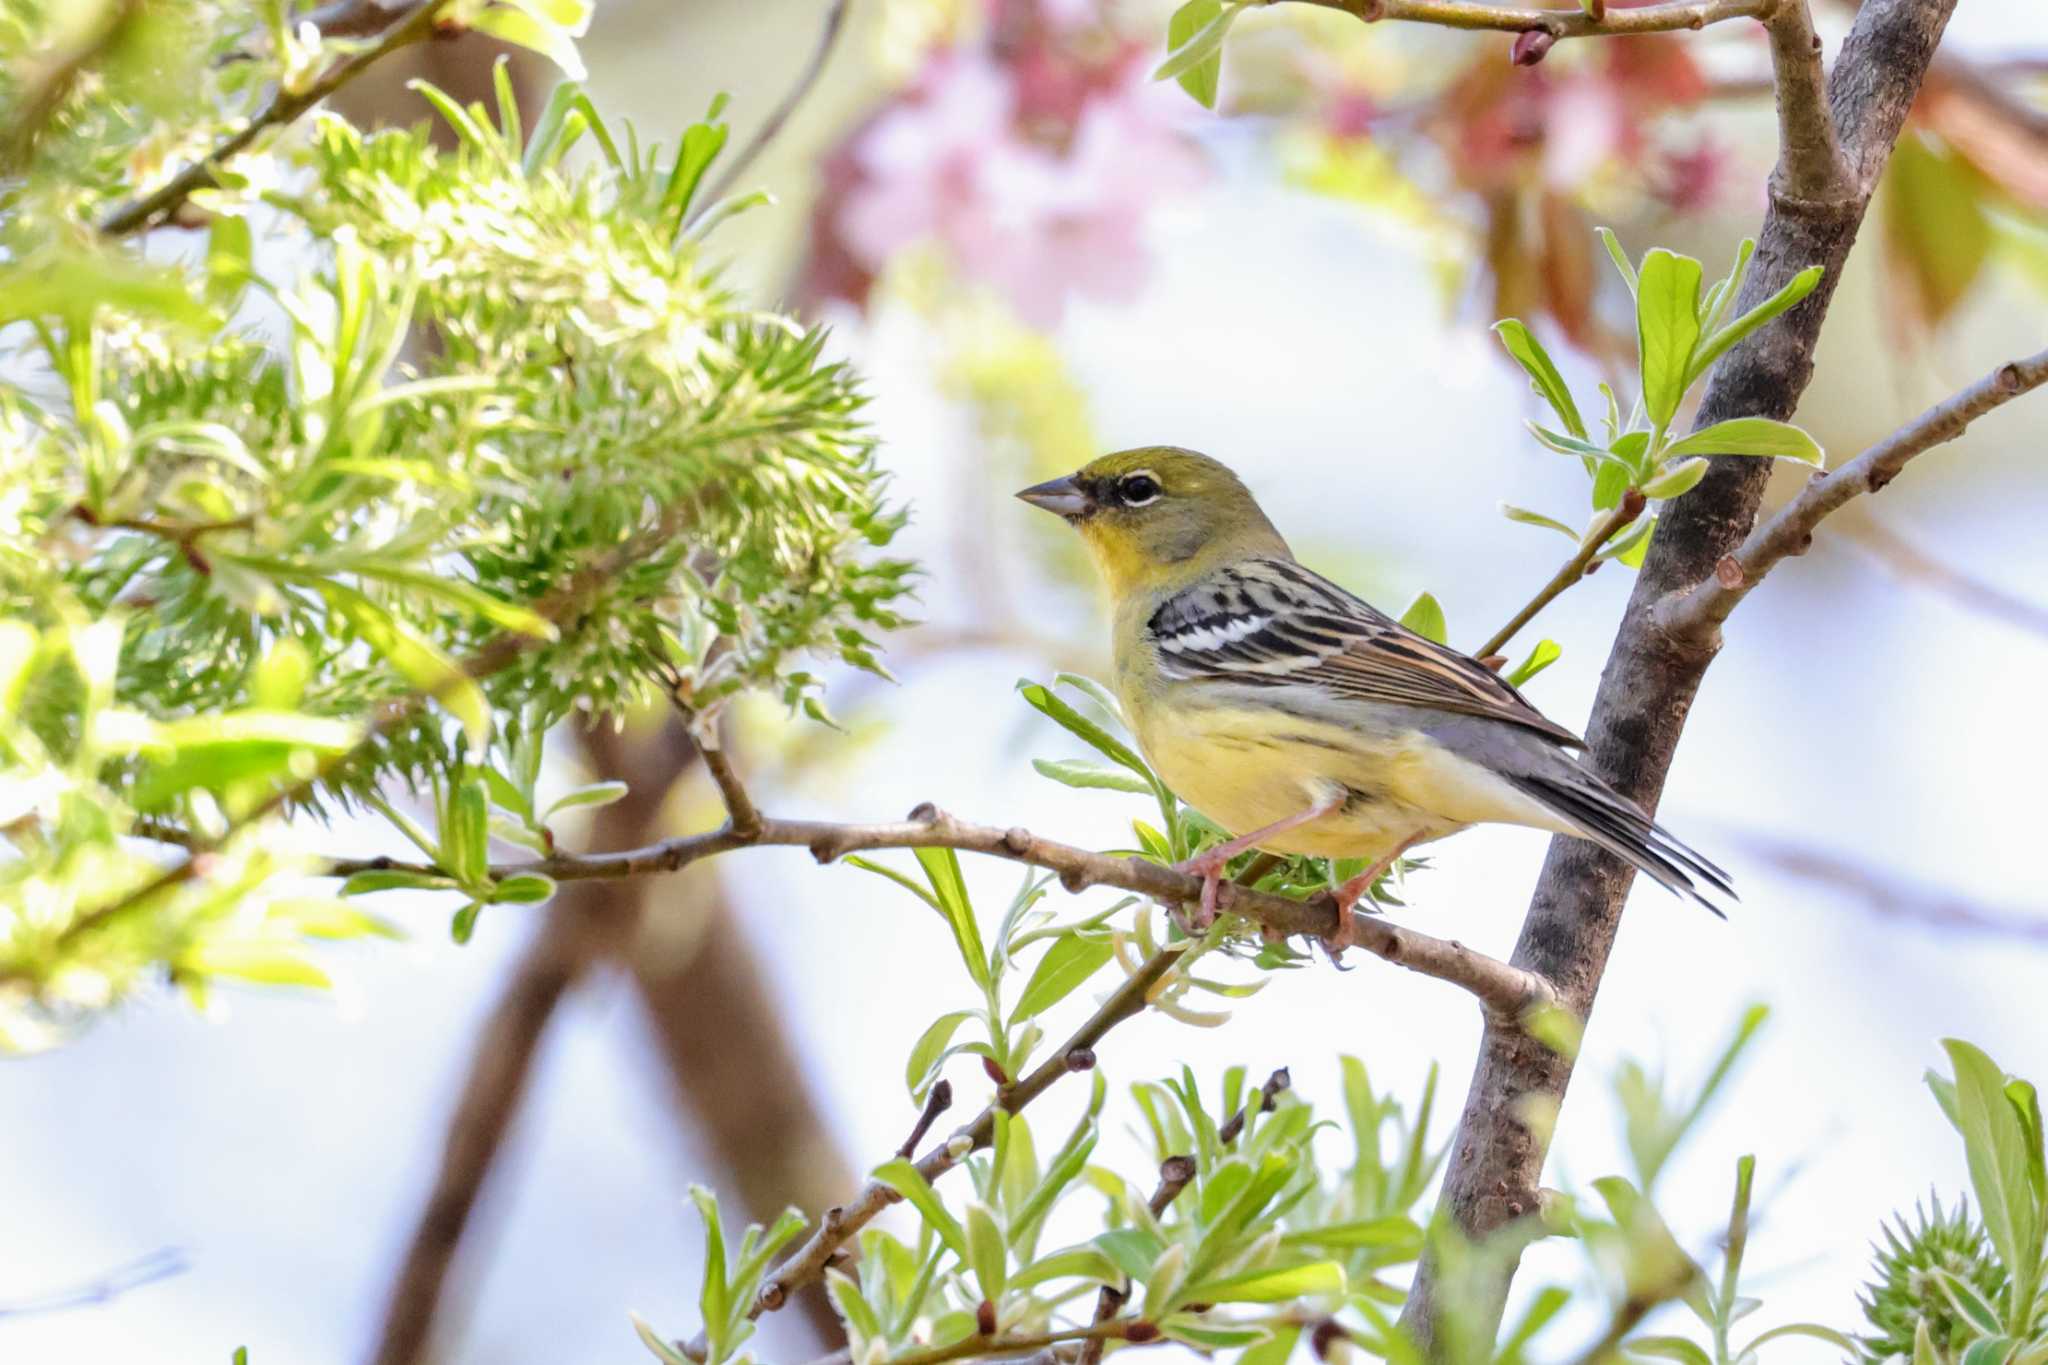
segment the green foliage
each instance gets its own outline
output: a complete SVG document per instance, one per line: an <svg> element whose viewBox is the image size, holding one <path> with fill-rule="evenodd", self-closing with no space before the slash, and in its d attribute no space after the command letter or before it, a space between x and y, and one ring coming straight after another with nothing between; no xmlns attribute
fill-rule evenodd
<svg viewBox="0 0 2048 1365"><path fill-rule="evenodd" d="M544 736L569 716L608 717L676 692L700 715L754 687L822 719L814 657L879 671L878 634L898 624L911 566L875 555L903 522L884 498L855 376L825 356L823 334L750 306L720 284L702 232L738 206L693 203L725 133L715 116L685 131L673 157L613 134L578 86L563 84L529 125L501 74L495 111L422 90L458 137L453 152L436 151L423 128L368 135L325 115L304 143L258 142L193 199L211 223L202 259L169 265L91 230L131 177L116 164L170 167L223 136L269 88L302 89L346 49L206 5L173 3L150 31L150 73L184 72L209 101L190 106L123 74L129 40L116 32L99 55L106 79L80 82L39 134L25 172L0 188L1 335L20 359L0 382L0 593L16 656L7 708L7 789L19 792L0 923L0 1003L14 1037L40 1032L164 969L199 994L212 975L310 984L319 973L252 957L224 927L265 904L272 859L251 852L128 904L163 865L127 840L136 833L230 854L245 821L273 810L356 803L383 813L423 852L432 871L357 877L348 893L407 888L460 892L452 930L465 939L483 906L545 900L551 882L489 873L493 839L551 852L554 815L617 797L615 784L543 802L535 791ZM584 0L476 0L439 15L535 46L570 67ZM177 107L190 115L182 142L151 157L137 118ZM274 211L277 252L254 250L258 205ZM432 793L430 830L398 808L405 793ZM242 324L268 310L281 315L277 342Z"/></svg>
<svg viewBox="0 0 2048 1365"><path fill-rule="evenodd" d="M1530 430L1544 447L1579 460L1590 479L1590 502L1596 515L1583 532L1544 514L1504 504L1502 514L1515 521L1557 531L1588 549L1597 540L1597 558L1639 567L1655 529L1656 515L1641 512L1642 503L1675 499L1694 488L1707 471L1707 456L1734 455L1789 459L1820 467L1825 454L1809 434L1790 424L1755 416L1724 421L1675 439L1670 431L1686 396L1730 348L1804 299L1820 281L1820 266L1801 271L1772 296L1731 321L1727 316L1746 278L1755 242L1744 239L1730 274L1703 292L1699 261L1656 247L1638 265L1630 261L1611 232L1602 228L1599 236L1634 298L1640 393L1625 421L1613 391L1603 382L1603 439L1595 439L1559 369L1530 328L1518 319L1508 318L1495 325L1505 349L1529 377L1533 391L1549 406L1562 431L1531 421Z"/></svg>
<svg viewBox="0 0 2048 1365"><path fill-rule="evenodd" d="M1933 1350L1955 1359L1981 1329L1962 1316L1954 1300L1996 1304L2004 1295L2006 1274L1982 1225L1971 1217L1965 1198L1946 1211L1935 1196L1929 1206L1916 1203L1911 1223L1902 1212L1880 1230L1883 1241L1873 1260L1873 1281L1865 1286L1861 1299L1870 1331L1861 1342L1862 1357L1873 1364L1895 1357L1913 1358L1918 1337L1924 1329ZM1951 1278L1965 1287L1961 1292L1947 1287Z"/></svg>
<svg viewBox="0 0 2048 1365"><path fill-rule="evenodd" d="M1214 108L1220 77L1223 39L1241 12L1248 7L1246 0L1185 0L1169 18L1167 37L1168 56L1152 75L1155 80L1175 79L1189 95L1206 108Z"/></svg>

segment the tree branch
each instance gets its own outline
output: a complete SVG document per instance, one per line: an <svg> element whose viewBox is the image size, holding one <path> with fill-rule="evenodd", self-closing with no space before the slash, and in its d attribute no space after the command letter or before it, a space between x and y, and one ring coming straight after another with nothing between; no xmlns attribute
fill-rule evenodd
<svg viewBox="0 0 2048 1365"><path fill-rule="evenodd" d="M111 211L100 224L100 232L115 237L148 228L171 216L196 191L217 185L215 167L248 148L265 129L290 123L390 53L429 37L448 0L422 0L390 26L372 46L330 68L305 89L296 92L280 88L243 129L221 141L207 156L190 164L153 191ZM334 7L358 15L373 7L359 5Z"/></svg>
<svg viewBox="0 0 2048 1365"><path fill-rule="evenodd" d="M1162 1216L1197 1173L1197 1163L1192 1155L1171 1155L1163 1161L1159 1170L1159 1182L1147 1203L1155 1220ZM1130 1288L1106 1284L1100 1289L1092 1321L1096 1327L1111 1322L1129 1298ZM1100 1365L1108 1338L1096 1337L1085 1341L1078 1355L1075 1365ZM1274 1073L1276 1078L1285 1075L1283 1071Z"/></svg>
<svg viewBox="0 0 2048 1365"><path fill-rule="evenodd" d="M1589 529L1580 547L1539 591L1506 624L1475 651L1473 657L1483 659L1496 655L1547 605L1586 576L1599 551L1640 514L1646 502L1641 491L1633 488L1627 491L1620 503Z"/></svg>
<svg viewBox="0 0 2048 1365"><path fill-rule="evenodd" d="M957 1131L915 1164L926 1180L931 1182L992 1141L996 1113L1017 1113L1064 1075L1076 1069L1073 1059L1088 1055L1112 1027L1142 1012L1154 988L1158 986L1186 949L1185 944L1159 950L1128 978L1067 1041L1021 1081L1001 1092L972 1122ZM781 1309L795 1291L821 1278L830 1258L882 1210L901 1198L891 1186L871 1179L850 1202L828 1209L811 1236L763 1283L749 1317Z"/></svg>
<svg viewBox="0 0 2048 1365"><path fill-rule="evenodd" d="M1810 378L1818 332L1874 187L1954 7L1954 0L1864 0L1828 85L1829 110L1851 178L1851 194L1835 197L1805 157L1786 157L1774 173L1769 208L1737 311L1758 304L1806 266L1823 266L1820 287L1778 321L1747 338L1717 363L1693 429L1741 416L1789 418ZM1665 512L1612 647L1587 730L1589 767L1647 809L1655 810L1692 701L1715 652L1714 641L1674 639L1656 620L1657 605L1666 595L1691 591L1751 532L1769 473L1764 461L1715 458L1702 482ZM1483 1241L1540 1204L1539 1183L1552 1129L1534 1118L1561 1104L1572 1074L1572 1060L1489 1018L1446 1172L1439 1208L1470 1241ZM1592 1009L1634 873L1631 866L1580 840L1554 840L1511 962L1556 986L1564 1006L1583 1019ZM1474 1337L1492 1340L1518 1258L1511 1250L1460 1298ZM1435 1336L1439 1267L1434 1249L1426 1249L1400 1322L1429 1355L1444 1353Z"/></svg>
<svg viewBox="0 0 2048 1365"><path fill-rule="evenodd" d="M1778 0L1699 0L1693 3L1663 3L1634 8L1605 10L1597 20L1581 9L1514 8L1459 0L1302 0L1323 7L1341 10L1369 23L1392 19L1469 30L1548 33L1553 39L1640 34L1701 29L1710 24L1741 18L1763 19L1772 11Z"/></svg>
<svg viewBox="0 0 2048 1365"><path fill-rule="evenodd" d="M797 80L742 150L732 159L709 189L697 197L695 210L691 215L692 222L724 197L777 137L820 78L844 26L849 0L833 0L810 57Z"/></svg>
<svg viewBox="0 0 2048 1365"><path fill-rule="evenodd" d="M947 848L1002 858L1056 872L1070 893L1101 885L1148 895L1169 905L1198 901L1202 883L1196 876L1136 857L1120 858L1046 840L1018 827L1002 828L965 822L925 804L898 822L842 823L759 816L758 828L748 835L729 824L708 833L679 837L632 850L580 855L568 854L492 867L494 878L535 872L561 882L673 872L704 859L741 848L765 846L805 847L822 863L853 852L894 848ZM1390 962L1463 988L1511 1029L1530 1008L1556 1002L1556 992L1537 974L1509 966L1454 941L1436 938L1374 916L1353 913L1353 943ZM1277 934L1328 937L1337 929L1336 906L1326 893L1301 901L1227 881L1220 889L1219 908L1245 916ZM427 864L376 858L335 861L330 870L337 877L370 870L438 871Z"/></svg>
<svg viewBox="0 0 2048 1365"><path fill-rule="evenodd" d="M1832 472L1816 474L1790 503L1752 532L1734 552L1718 563L1715 575L1657 605L1656 623L1675 637L1699 640L1719 627L1744 597L1784 558L1805 553L1820 522L1854 498L1882 490L1918 455L1959 437L1976 418L2048 382L2048 349L1999 367L1983 379L1938 404Z"/></svg>
<svg viewBox="0 0 2048 1365"><path fill-rule="evenodd" d="M1827 103L1821 41L1814 29L1807 0L1780 0L1765 22L1771 52L1779 131L1779 155L1772 186L1782 195L1821 201L1848 200L1856 194L1853 176L1840 147Z"/></svg>

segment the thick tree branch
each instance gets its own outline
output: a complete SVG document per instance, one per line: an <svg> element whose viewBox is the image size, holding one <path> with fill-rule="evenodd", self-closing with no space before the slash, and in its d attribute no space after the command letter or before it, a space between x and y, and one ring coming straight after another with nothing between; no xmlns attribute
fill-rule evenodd
<svg viewBox="0 0 2048 1365"><path fill-rule="evenodd" d="M1606 10L1596 19L1581 9L1516 8L1459 0L1305 0L1319 6L1341 10L1369 23L1390 20L1416 22L1459 29L1511 32L1545 32L1555 39L1697 30L1714 23L1743 18L1763 19L1774 7L1775 0L1699 0L1695 3L1670 3Z"/></svg>
<svg viewBox="0 0 2048 1365"><path fill-rule="evenodd" d="M1070 892L1108 885L1174 904L1198 901L1202 882L1196 876L1138 858L1120 858L1046 840L1018 827L1002 828L959 820L926 804L902 821L861 824L759 817L758 828L748 835L728 824L719 829L621 852L565 855L492 867L493 877L538 873L562 882L677 871L703 859L750 846L806 847L820 863L854 852L894 848L946 848L989 855L1054 871ZM1530 1008L1555 1002L1555 993L1539 975L1508 966L1454 941L1434 938L1375 916L1353 913L1353 942L1382 959L1464 988L1511 1028ZM1335 904L1326 893L1302 901L1226 882L1220 891L1219 908L1248 917L1276 934L1329 937L1337 927ZM427 865L378 858L337 861L330 870L341 877L365 870L435 871Z"/></svg>
<svg viewBox="0 0 2048 1365"><path fill-rule="evenodd" d="M1758 304L1806 266L1823 266L1822 284L1804 302L1730 351L1715 367L1694 428L1745 415L1789 419L1811 376L1818 332L1876 180L1911 106L1955 0L1864 0L1828 85L1830 115L1852 178L1850 195L1834 196L1801 157L1787 158L1773 176L1770 205L1738 310ZM1616 636L1587 729L1589 766L1627 795L1654 811L1694 696L1714 653L1714 642L1677 640L1656 621L1657 605L1668 594L1689 592L1750 534L1768 475L1766 462L1729 457L1714 459L1703 482L1666 511ZM1522 1032L1489 1021L1446 1171L1440 1208L1468 1239L1485 1240L1536 1206L1552 1126L1537 1119L1563 1102L1573 1063ZM1581 840L1554 840L1511 962L1556 986L1566 1007L1583 1019L1591 1013L1634 869ZM1459 1303L1474 1338L1491 1340L1518 1258L1511 1253ZM1436 1338L1438 1268L1434 1252L1425 1251L1401 1324L1429 1353L1441 1354Z"/></svg>
<svg viewBox="0 0 2048 1365"><path fill-rule="evenodd" d="M1742 545L1718 564L1715 575L1658 605L1656 622L1673 637L1699 639L1716 629L1752 589L1783 559L1806 552L1819 522L1854 498L1884 489L1913 458L1962 435L1972 422L1997 407L2048 382L2048 349L1999 367L1983 379L1938 404L1832 472L1816 474L1790 503L1749 535Z"/></svg>
<svg viewBox="0 0 2048 1365"><path fill-rule="evenodd" d="M1814 29L1807 0L1779 0L1765 24L1771 50L1779 132L1779 156L1772 183L1781 195L1824 201L1848 200L1856 194L1853 176L1840 147L1828 105L1822 59L1822 43Z"/></svg>
<svg viewBox="0 0 2048 1365"><path fill-rule="evenodd" d="M290 123L389 54L433 35L438 15L449 0L421 0L388 27L371 47L335 65L301 91L278 90L245 127L222 141L201 160L193 162L154 190L113 210L100 224L100 232L115 236L124 235L156 225L176 212L195 191L217 185L216 167L248 148L265 129ZM336 25L345 17L377 11L373 4L334 5Z"/></svg>

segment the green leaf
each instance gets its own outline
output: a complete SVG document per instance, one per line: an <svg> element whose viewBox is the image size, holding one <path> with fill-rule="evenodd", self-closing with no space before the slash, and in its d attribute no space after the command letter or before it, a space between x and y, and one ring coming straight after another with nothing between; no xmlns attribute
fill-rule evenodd
<svg viewBox="0 0 2048 1365"><path fill-rule="evenodd" d="M389 890L444 890L459 889L459 885L453 878L432 874L423 874L401 870L370 870L355 873L346 879L340 891L342 896L353 896Z"/></svg>
<svg viewBox="0 0 2048 1365"><path fill-rule="evenodd" d="M883 1335L881 1320L873 1305L869 1303L856 1280L836 1268L828 1268L826 1273L828 1293L847 1326L852 1345L858 1347Z"/></svg>
<svg viewBox="0 0 2048 1365"><path fill-rule="evenodd" d="M179 956L177 966L178 971L205 977L228 977L266 985L328 989L332 984L322 970L280 944L258 940L224 940L197 942Z"/></svg>
<svg viewBox="0 0 2048 1365"><path fill-rule="evenodd" d="M992 1303L999 1302L1007 1281L1007 1242L991 1209L981 1201L969 1200L966 1211L965 1234L969 1252L968 1259L983 1298Z"/></svg>
<svg viewBox="0 0 2048 1365"><path fill-rule="evenodd" d="M1649 500L1668 500L1677 498L1695 487L1705 475L1709 466L1706 459L1699 457L1681 458L1669 464L1659 473L1641 486L1642 495Z"/></svg>
<svg viewBox="0 0 2048 1365"><path fill-rule="evenodd" d="M1660 429L1672 422L1687 387L1700 330L1699 314L1701 267L1697 260L1655 247L1645 255L1638 276L1637 323L1642 391L1647 414Z"/></svg>
<svg viewBox="0 0 2048 1365"><path fill-rule="evenodd" d="M1220 79L1221 46L1228 29L1245 6L1220 0L1187 0L1169 19L1167 42L1169 55L1153 74L1153 80L1175 79L1200 105L1213 109Z"/></svg>
<svg viewBox="0 0 2048 1365"><path fill-rule="evenodd" d="M1510 354L1528 374L1536 392L1546 400L1572 436L1584 441L1587 431L1569 389L1548 353L1525 324L1518 319L1510 318L1496 323L1494 329Z"/></svg>
<svg viewBox="0 0 2048 1365"><path fill-rule="evenodd" d="M914 1045L906 1066L906 1084L914 1101L921 1104L935 1076L942 1055L958 1027L976 1014L974 1010L958 1010L942 1015L927 1028Z"/></svg>
<svg viewBox="0 0 2048 1365"><path fill-rule="evenodd" d="M1016 687L1028 703L1107 757L1138 774L1163 794L1149 768L1138 754L1042 685L1028 680L1020 680Z"/></svg>
<svg viewBox="0 0 2048 1365"><path fill-rule="evenodd" d="M2048 1202L2048 1169L2044 1169L2043 1120L2037 1089L2029 1082L2013 1078L2005 1087L2006 1095L2020 1121L2026 1145L2029 1178L2037 1202Z"/></svg>
<svg viewBox="0 0 2048 1365"><path fill-rule="evenodd" d="M538 53L552 61L569 81L583 81L589 76L572 35L562 27L520 10L501 6L493 6L471 14L469 26L476 31L490 34L506 42Z"/></svg>
<svg viewBox="0 0 2048 1365"><path fill-rule="evenodd" d="M1958 1313L1982 1333L1997 1334L2001 1327L1994 1308L1972 1285L1942 1267L1937 1266L1930 1269L1941 1291Z"/></svg>
<svg viewBox="0 0 2048 1365"><path fill-rule="evenodd" d="M481 886L487 880L489 827L489 805L483 782L469 769L458 780L449 810L447 826L442 830L442 865L466 887Z"/></svg>
<svg viewBox="0 0 2048 1365"><path fill-rule="evenodd" d="M1133 1227L1108 1231L1095 1237L1092 1243L1132 1282L1141 1283L1149 1278L1155 1261L1165 1252L1165 1245L1156 1233L1146 1228Z"/></svg>
<svg viewBox="0 0 2048 1365"><path fill-rule="evenodd" d="M542 817L543 822L563 810L582 807L604 807L624 798L630 790L627 783L620 781L604 781L577 788L556 799L547 808Z"/></svg>
<svg viewBox="0 0 2048 1365"><path fill-rule="evenodd" d="M1080 1245L1048 1253L1015 1272L1009 1279L1009 1290L1019 1293L1056 1279L1077 1278L1100 1284L1114 1284L1123 1278L1122 1272L1098 1249L1089 1245Z"/></svg>
<svg viewBox="0 0 2048 1365"><path fill-rule="evenodd" d="M272 903L271 916L289 924L294 931L308 937L339 941L375 937L397 940L405 937L404 933L390 921L331 898L301 898Z"/></svg>
<svg viewBox="0 0 2048 1365"><path fill-rule="evenodd" d="M209 301L224 310L231 310L252 277L253 235L247 218L230 213L216 215L209 227L205 266Z"/></svg>
<svg viewBox="0 0 2048 1365"><path fill-rule="evenodd" d="M1739 1353L1739 1357L1748 1357L1769 1341L1790 1337L1800 1337L1814 1339L1828 1344L1843 1352L1848 1359L1857 1359L1860 1353L1857 1341L1846 1334L1820 1324L1799 1322L1786 1324L1767 1330L1755 1338Z"/></svg>
<svg viewBox="0 0 2048 1365"><path fill-rule="evenodd" d="M655 1329L636 1313L629 1311L629 1318L640 1341L665 1365L699 1365L658 1334Z"/></svg>
<svg viewBox="0 0 2048 1365"><path fill-rule="evenodd" d="M989 963L961 871L957 853L953 849L919 848L913 853L924 870L942 914L946 918L970 977L986 993L992 986Z"/></svg>
<svg viewBox="0 0 2048 1365"><path fill-rule="evenodd" d="M456 911L452 917L450 930L451 938L457 945L466 945L471 939L482 905L480 901L471 900Z"/></svg>
<svg viewBox="0 0 2048 1365"><path fill-rule="evenodd" d="M2003 1365L2015 1344L2013 1338L2002 1336L1991 1336L1978 1339L1965 1348L1961 1356L1960 1365Z"/></svg>
<svg viewBox="0 0 2048 1365"><path fill-rule="evenodd" d="M703 1186L693 1183L688 1188L688 1194L704 1224L703 1270L699 1304L701 1317L707 1337L715 1349L722 1341L725 1324L729 1321L731 1305L728 1286L729 1269L720 1207L716 1195Z"/></svg>
<svg viewBox="0 0 2048 1365"><path fill-rule="evenodd" d="M1186 1302L1213 1303L1277 1303L1308 1296L1341 1295L1346 1292L1346 1277L1343 1267L1335 1261L1320 1261L1292 1267L1258 1269L1190 1286L1177 1297Z"/></svg>
<svg viewBox="0 0 2048 1365"><path fill-rule="evenodd" d="M1676 1336L1653 1336L1630 1337L1625 1343L1627 1350L1637 1356L1675 1361L1682 1365L1713 1365L1712 1359L1705 1350L1690 1340Z"/></svg>
<svg viewBox="0 0 2048 1365"><path fill-rule="evenodd" d="M1655 514L1639 518L1624 535L1608 544L1596 558L1604 560L1612 560L1634 569L1641 568L1653 538L1658 519Z"/></svg>
<svg viewBox="0 0 2048 1365"><path fill-rule="evenodd" d="M694 196L706 171L725 146L729 136L730 126L719 118L727 98L721 93L715 99L704 120L690 126L684 132L663 194L663 213L672 228L680 225L687 219Z"/></svg>
<svg viewBox="0 0 2048 1365"><path fill-rule="evenodd" d="M544 902L553 896L557 888L553 879L541 874L523 873L499 879L490 894L491 903L534 904Z"/></svg>
<svg viewBox="0 0 2048 1365"><path fill-rule="evenodd" d="M1561 657L1561 647L1553 640L1546 638L1539 641L1525 660L1507 673L1505 681L1518 689Z"/></svg>
<svg viewBox="0 0 2048 1365"><path fill-rule="evenodd" d="M1149 795L1154 794L1151 784L1124 769L1083 759L1032 759L1032 766L1041 775L1072 788L1113 790Z"/></svg>
<svg viewBox="0 0 2048 1365"><path fill-rule="evenodd" d="M960 1224L944 1206L928 1181L910 1160L898 1157L876 1168L872 1177L895 1190L913 1206L933 1232L965 1264L971 1263L966 1236Z"/></svg>
<svg viewBox="0 0 2048 1365"><path fill-rule="evenodd" d="M1595 475L1591 497L1594 510L1609 510L1616 507L1632 482L1631 471L1620 463L1602 464Z"/></svg>
<svg viewBox="0 0 2048 1365"><path fill-rule="evenodd" d="M1811 435L1795 425L1757 417L1747 417L1719 422L1685 436L1664 449L1667 459L1685 456L1732 455L1772 457L1796 460L1818 467L1824 463L1824 451Z"/></svg>
<svg viewBox="0 0 2048 1365"><path fill-rule="evenodd" d="M1090 978L1108 962L1114 950L1109 938L1089 938L1076 934L1058 939L1039 960L1011 1016L1012 1024L1034 1017L1062 1000Z"/></svg>
<svg viewBox="0 0 2048 1365"><path fill-rule="evenodd" d="M882 864L858 855L850 855L841 860L846 864L883 877L910 892L932 909L944 916L945 912L930 891L906 875Z"/></svg>
<svg viewBox="0 0 2048 1365"><path fill-rule="evenodd" d="M1533 511L1503 502L1499 505L1502 515L1512 521L1554 530L1575 542L1579 540L1579 533L1564 522Z"/></svg>
<svg viewBox="0 0 2048 1365"><path fill-rule="evenodd" d="M1691 380L1704 375L1721 355L1765 324L1795 306L1812 292L1823 276L1823 267L1816 265L1802 270L1771 296L1728 325L1717 330L1698 348L1690 367Z"/></svg>
<svg viewBox="0 0 2048 1365"><path fill-rule="evenodd" d="M1605 226L1595 227L1595 233L1633 296L1637 291L1638 285L1637 272L1613 231Z"/></svg>
<svg viewBox="0 0 2048 1365"><path fill-rule="evenodd" d="M1413 1249L1414 1255L1421 1251L1422 1231L1413 1219L1405 1215L1392 1215L1383 1217L1307 1228L1289 1232L1282 1237L1283 1246L1306 1246L1329 1249L1388 1248Z"/></svg>
<svg viewBox="0 0 2048 1365"><path fill-rule="evenodd" d="M1983 177L1963 158L1925 134L1909 131L1896 144L1880 186L1885 253L1909 286L1915 311L1929 326L1945 322L1980 278L1997 236L1985 206L1987 187Z"/></svg>
<svg viewBox="0 0 2048 1365"><path fill-rule="evenodd" d="M2005 1075L1984 1052L1961 1040L1946 1039L1942 1041L1954 1067L1957 1106L1971 1180L1978 1199L1980 1213L2010 1275L2023 1275L2038 1255L2040 1207L2033 1196L2028 1136L2005 1091Z"/></svg>
<svg viewBox="0 0 2048 1365"><path fill-rule="evenodd" d="M369 648L385 659L413 688L437 701L462 722L474 747L480 751L488 741L492 726L490 708L479 683L445 653L360 592L330 580L316 579L312 584Z"/></svg>
<svg viewBox="0 0 2048 1365"><path fill-rule="evenodd" d="M1447 643L1448 635L1444 613L1438 601L1427 591L1417 596L1400 617L1400 624L1439 645Z"/></svg>
<svg viewBox="0 0 2048 1365"><path fill-rule="evenodd" d="M1163 1336L1210 1351L1235 1349L1257 1345L1267 1340L1270 1334L1264 1326L1221 1326L1205 1321L1200 1315L1177 1313L1166 1318L1160 1325Z"/></svg>

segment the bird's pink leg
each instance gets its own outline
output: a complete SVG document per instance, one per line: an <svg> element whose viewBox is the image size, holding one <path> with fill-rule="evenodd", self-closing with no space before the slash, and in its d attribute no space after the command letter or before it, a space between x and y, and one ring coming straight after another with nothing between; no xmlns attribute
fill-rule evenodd
<svg viewBox="0 0 2048 1365"><path fill-rule="evenodd" d="M1333 935L1322 941L1333 958L1341 957L1344 950L1353 944L1352 932L1353 924L1351 912L1356 903L1366 895L1377 880L1387 872L1401 856L1423 838L1423 832L1419 831L1401 842L1357 876L1345 881L1334 893L1339 915L1338 927Z"/></svg>
<svg viewBox="0 0 2048 1365"><path fill-rule="evenodd" d="M1219 886L1224 869L1231 859L1269 839L1323 817L1341 806L1344 798L1339 795L1254 831L1231 839L1177 865L1176 870L1201 876L1203 880L1199 914L1190 927L1196 932L1205 932L1216 917Z"/></svg>

